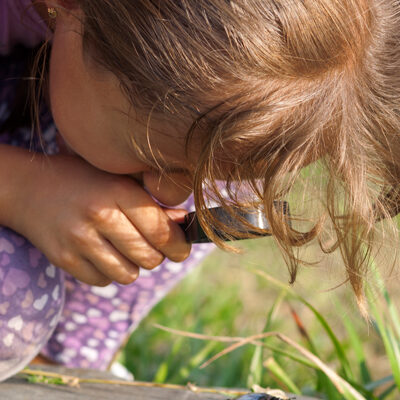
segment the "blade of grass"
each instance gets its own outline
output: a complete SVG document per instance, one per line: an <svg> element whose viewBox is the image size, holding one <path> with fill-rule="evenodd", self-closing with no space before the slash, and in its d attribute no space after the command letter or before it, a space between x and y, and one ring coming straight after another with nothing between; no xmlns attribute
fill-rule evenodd
<svg viewBox="0 0 400 400"><path fill-rule="evenodd" d="M308 345L309 350L318 357L320 357L317 349L312 340L299 316L292 306L291 306L289 302L289 306L291 313L292 317L300 334L305 340ZM316 390L320 392L320 391L324 391L329 392L329 398L336 399L334 392L335 392L337 396L337 392L333 386L331 385L329 380L325 374L318 368L316 370ZM329 390L332 388L334 390Z"/></svg>
<svg viewBox="0 0 400 400"><path fill-rule="evenodd" d="M329 400L342 400L341 396L338 392L335 387L329 379L320 369L316 364L303 357L299 356L276 347L266 343L263 346L273 351L274 354L278 354L286 357L306 367L312 368L322 375L323 379L320 380L320 385L316 389L317 391L325 393ZM348 381L353 387L370 400L375 400L378 398L373 395L373 388L365 387L356 382Z"/></svg>
<svg viewBox="0 0 400 400"><path fill-rule="evenodd" d="M394 372L392 366L392 371L395 378L395 380L400 390L400 355L399 342L396 340L395 335L391 327L387 327L387 333L390 345L393 352L393 361L396 367Z"/></svg>
<svg viewBox="0 0 400 400"><path fill-rule="evenodd" d="M163 383L167 380L169 372L169 370L174 370L172 367L174 359L181 348L183 343L183 339L184 338L180 337L175 342L168 356L165 361L162 362L157 370L153 379L153 382L158 383Z"/></svg>
<svg viewBox="0 0 400 400"><path fill-rule="evenodd" d="M394 384L392 385L379 395L378 399L381 400L383 400L393 392L397 387L397 386L398 385Z"/></svg>
<svg viewBox="0 0 400 400"><path fill-rule="evenodd" d="M255 347L251 360L248 374L246 383L249 388L253 387L255 385L261 385L263 369L262 363L263 359L263 348L259 345Z"/></svg>
<svg viewBox="0 0 400 400"><path fill-rule="evenodd" d="M309 302L282 283L263 271L257 269L253 269L253 272L262 277L275 286L281 288L286 288L290 296L298 300L308 307L312 312L328 335L334 347L339 361L340 361L344 376L344 379L355 380L354 376L352 372L350 364L340 343L327 322L323 317Z"/></svg>
<svg viewBox="0 0 400 400"><path fill-rule="evenodd" d="M287 337L283 335L279 334L278 337L293 347L309 359L318 365L318 366L326 375L330 380L330 381L342 395L345 400L367 400L359 392L346 381L337 374L317 357L294 341ZM330 399L332 399L335 397L331 396Z"/></svg>
<svg viewBox="0 0 400 400"><path fill-rule="evenodd" d="M249 373L247 379L247 387L251 388L254 385L261 385L262 376L263 372L263 358L262 360L263 352L261 345L255 347L250 364ZM268 313L265 325L264 326L263 331L269 331L271 325L273 317L277 311L282 302L286 295L287 290L281 290L278 296L275 300L273 304Z"/></svg>
<svg viewBox="0 0 400 400"><path fill-rule="evenodd" d="M385 384L393 381L393 375L390 375L388 376L375 381L369 383L365 385L365 389L370 390L374 390Z"/></svg>
<svg viewBox="0 0 400 400"><path fill-rule="evenodd" d="M299 315L295 310L293 306L289 303L289 307L292 318L294 321L298 331L300 335L305 341L308 345L310 350L316 355L319 356L318 351L306 329L304 324L301 319Z"/></svg>
<svg viewBox="0 0 400 400"><path fill-rule="evenodd" d="M192 370L198 367L215 348L218 343L210 341L199 351L193 356L190 359L187 366L182 367L177 371L176 375L181 379L186 380ZM173 382L175 377L173 376L171 379Z"/></svg>
<svg viewBox="0 0 400 400"><path fill-rule="evenodd" d="M335 306L338 308L341 319L344 325L349 338L350 342L358 363L360 371L360 376L362 384L366 384L372 380L368 367L365 355L363 348L363 343L356 330L353 323L349 318L341 305L337 302L335 302Z"/></svg>
<svg viewBox="0 0 400 400"><path fill-rule="evenodd" d="M168 367L168 363L165 361L162 363L161 363L153 379L154 382L158 383L162 383L166 382L168 375L168 371L169 371Z"/></svg>
<svg viewBox="0 0 400 400"><path fill-rule="evenodd" d="M393 376L395 382L399 390L400 388L400 356L398 344L394 337L393 331L390 327L386 325L380 311L377 307L375 301L373 301L372 294L369 287L366 291L372 313L375 319L378 330L383 342L385 349L387 355L390 363Z"/></svg>
<svg viewBox="0 0 400 400"><path fill-rule="evenodd" d="M376 282L377 281L379 289L384 298L388 308L389 314L391 318L394 328L395 328L398 339L400 339L400 319L399 314L396 307L392 301L388 291L384 283L384 281L375 263L371 262L372 266L371 270L373 271Z"/></svg>
<svg viewBox="0 0 400 400"><path fill-rule="evenodd" d="M324 375L327 381L323 382L323 386L319 389L319 393L323 393L325 398L331 400L343 400L343 397L338 391L331 381Z"/></svg>
<svg viewBox="0 0 400 400"><path fill-rule="evenodd" d="M281 355L286 357L304 366L311 368L315 370L319 370L319 369L316 364L312 363L312 362L305 358L292 353L290 353L284 350L266 343L263 345L270 350L275 354Z"/></svg>
<svg viewBox="0 0 400 400"><path fill-rule="evenodd" d="M281 367L272 356L264 362L264 366L279 380L279 382L286 386L287 390L288 391L292 392L292 393L300 395L301 393L300 389L299 389L291 379L284 371Z"/></svg>

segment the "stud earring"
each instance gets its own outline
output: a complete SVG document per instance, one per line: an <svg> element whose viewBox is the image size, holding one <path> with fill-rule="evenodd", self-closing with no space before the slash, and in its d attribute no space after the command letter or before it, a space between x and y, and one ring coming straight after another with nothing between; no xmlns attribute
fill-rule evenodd
<svg viewBox="0 0 400 400"><path fill-rule="evenodd" d="M48 10L48 14L51 19L55 19L57 16L57 12L55 8L53 7L48 7L47 12Z"/></svg>

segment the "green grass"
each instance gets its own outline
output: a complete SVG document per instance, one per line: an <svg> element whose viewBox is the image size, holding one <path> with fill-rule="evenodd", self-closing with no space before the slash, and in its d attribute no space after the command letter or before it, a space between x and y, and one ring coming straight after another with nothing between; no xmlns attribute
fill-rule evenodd
<svg viewBox="0 0 400 400"><path fill-rule="evenodd" d="M397 298L381 283L382 302L371 290L369 297L371 305L373 324L369 326L360 316L349 288L345 285L335 290L329 290L341 282L343 276L336 255L324 259L321 268L311 267L303 268L294 287L287 286L288 276L285 265L271 238L242 242L247 251L242 256L216 251L196 270L192 273L156 307L132 335L119 359L140 380L186 384L190 381L202 386L248 388L255 384L332 399L394 399L400 397L400 352L399 348L400 328L398 313L395 305ZM230 345L209 340L197 340L166 332L156 328L155 323L184 331L218 336L245 337L268 331L279 332L302 346L301 351L275 337L265 338L262 346L245 345L220 358L202 370L199 365ZM350 385L361 397L344 388L341 394L327 375L326 364L342 378L339 385ZM305 251L316 260L322 257L313 246ZM309 354L317 355L324 364L322 368L316 365Z"/></svg>

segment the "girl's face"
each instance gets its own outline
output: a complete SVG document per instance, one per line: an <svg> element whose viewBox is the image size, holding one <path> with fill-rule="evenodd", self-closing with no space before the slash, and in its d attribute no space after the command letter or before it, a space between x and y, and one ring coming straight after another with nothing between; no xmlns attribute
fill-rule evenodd
<svg viewBox="0 0 400 400"><path fill-rule="evenodd" d="M172 123L159 117L151 123L151 129L147 132L146 119L135 113L119 86L119 83L113 74L100 70L84 57L82 47L81 24L76 16L61 11L57 17L57 24L54 34L50 66L50 101L52 113L59 132L67 144L72 150L97 168L115 174L138 174L153 170L148 163L143 161L139 156L131 138L140 146L148 146L148 137L156 160L167 172L185 175L196 160L194 154L190 154L190 161L185 158L184 144L185 134L191 123L178 121Z"/></svg>

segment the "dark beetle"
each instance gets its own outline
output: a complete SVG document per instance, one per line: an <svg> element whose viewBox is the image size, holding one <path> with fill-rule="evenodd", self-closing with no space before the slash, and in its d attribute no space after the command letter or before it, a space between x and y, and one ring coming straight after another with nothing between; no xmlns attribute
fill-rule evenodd
<svg viewBox="0 0 400 400"><path fill-rule="evenodd" d="M277 397L266 394L254 393L250 393L252 394L247 394L236 399L234 400L282 400L282 399Z"/></svg>

